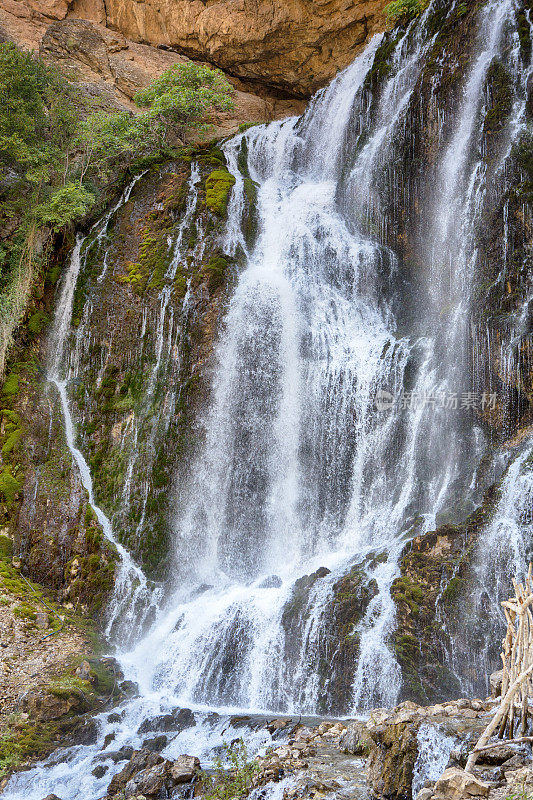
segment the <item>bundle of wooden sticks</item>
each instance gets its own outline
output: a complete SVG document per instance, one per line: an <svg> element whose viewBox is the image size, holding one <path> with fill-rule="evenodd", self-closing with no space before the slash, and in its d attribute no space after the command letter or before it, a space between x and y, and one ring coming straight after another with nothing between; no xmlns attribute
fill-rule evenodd
<svg viewBox="0 0 533 800"><path fill-rule="evenodd" d="M501 656L503 663L501 701L491 721L483 733L469 757L465 767L465 772L471 772L480 753L498 746L499 742L488 743L494 735L508 743L520 743L533 741L533 737L526 735L528 728L528 715L533 715L533 709L530 709L529 700L533 695L533 616L531 608L533 604L532 565L530 565L524 585L513 580L514 596L501 604L508 624Z"/></svg>

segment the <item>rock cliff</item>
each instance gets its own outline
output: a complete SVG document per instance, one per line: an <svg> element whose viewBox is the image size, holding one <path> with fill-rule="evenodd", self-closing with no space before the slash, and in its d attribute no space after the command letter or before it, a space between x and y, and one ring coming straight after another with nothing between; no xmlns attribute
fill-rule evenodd
<svg viewBox="0 0 533 800"><path fill-rule="evenodd" d="M207 61L221 68L263 96L275 97L307 98L351 62L370 36L384 28L384 0L321 0L312 4L304 0L256 2L249 0L184 0L160 3L129 0L52 0L0 0L0 24L4 36L33 49L43 49L48 56L61 62L75 60L97 75L110 91L113 83L127 97L182 56ZM263 111L263 119L288 113L284 106ZM90 32L87 26L71 27L77 19L92 23Z"/></svg>

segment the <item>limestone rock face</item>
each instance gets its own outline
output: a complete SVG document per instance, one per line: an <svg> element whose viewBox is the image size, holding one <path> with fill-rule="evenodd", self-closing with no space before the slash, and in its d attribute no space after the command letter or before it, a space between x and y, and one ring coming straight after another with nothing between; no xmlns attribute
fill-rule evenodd
<svg viewBox="0 0 533 800"><path fill-rule="evenodd" d="M38 49L44 35L49 39L44 48L57 51L59 32L68 30L57 26L48 36L47 29L50 23L83 20L108 29L108 35L96 32L113 51L111 39L115 38L120 65L107 63L103 72L123 70L120 87L130 96L144 82L138 71L149 53L148 61L174 62L183 57L209 62L264 92L272 91L296 98L306 98L330 81L339 70L349 65L370 37L385 28L384 8L388 0L279 0L124 0L41 0L0 0L0 34L24 46ZM94 64L87 48L92 31L76 28L72 42L77 48L79 35L83 34L84 63L91 68ZM99 68L107 60L100 41L94 41L94 57ZM124 39L129 39L146 52L125 52L129 46ZM169 64L154 64L156 75ZM126 66L128 60L136 62Z"/></svg>
<svg viewBox="0 0 533 800"><path fill-rule="evenodd" d="M304 97L328 82L338 70L348 65L371 35L385 28L383 10L387 0L258 0L143 0L106 0L107 25L136 41L174 48L192 58L208 60L235 76L254 81Z"/></svg>

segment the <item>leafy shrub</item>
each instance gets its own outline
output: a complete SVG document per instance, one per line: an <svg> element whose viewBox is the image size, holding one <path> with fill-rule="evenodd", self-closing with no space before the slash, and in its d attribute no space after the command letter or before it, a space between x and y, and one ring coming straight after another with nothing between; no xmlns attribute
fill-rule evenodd
<svg viewBox="0 0 533 800"><path fill-rule="evenodd" d="M215 770L213 775L202 775L202 781L203 793L205 800L238 800L247 796L252 788L253 777L259 769L257 763L249 760L247 750L243 740L239 739L231 745L223 744L225 758L228 763L229 769L220 758L215 761Z"/></svg>
<svg viewBox="0 0 533 800"><path fill-rule="evenodd" d="M40 222L51 227L54 232L71 225L84 216L95 201L94 195L87 191L84 186L77 183L69 183L55 191L47 203L37 206L35 213Z"/></svg>
<svg viewBox="0 0 533 800"><path fill-rule="evenodd" d="M429 0L394 0L385 7L385 12L388 18L395 24L405 24L421 14L429 6Z"/></svg>
<svg viewBox="0 0 533 800"><path fill-rule="evenodd" d="M209 112L234 110L234 103L232 97L234 89L220 70L188 62L174 65L151 83L148 88L137 93L134 98L137 106L148 109L146 113L147 120L156 124L156 130L165 140L169 127L176 127L182 134L189 128L199 126Z"/></svg>

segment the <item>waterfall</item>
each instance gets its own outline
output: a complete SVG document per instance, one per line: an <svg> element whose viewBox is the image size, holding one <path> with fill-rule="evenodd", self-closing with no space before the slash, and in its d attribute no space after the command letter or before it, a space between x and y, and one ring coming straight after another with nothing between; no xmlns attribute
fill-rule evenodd
<svg viewBox="0 0 533 800"><path fill-rule="evenodd" d="M223 144L228 167L235 178L222 239L225 252L244 261L227 305L215 352L210 399L198 422L201 446L176 482L169 575L164 595L151 587L117 538L123 511L110 521L94 502L91 474L78 444L67 388L89 343L87 311L70 350L70 326L75 285L86 251L79 236L61 290L52 338L50 379L59 392L67 440L98 519L121 557L117 592L108 629L119 643L121 668L140 686L140 697L128 702L122 720L112 728L118 745L138 739L140 720L184 705L194 709L207 740L208 709L296 713L354 713L397 702L403 681L393 648L397 612L391 590L407 540L436 528L443 517L461 521L480 501L479 472L491 442L468 402L483 383L482 341L493 355L496 337L474 321L474 291L482 269L480 235L493 195L504 196L511 151L523 130L529 67L518 69L515 0L490 0L477 11L465 69L448 108L439 107L435 78L426 109L419 95L428 61L443 67L447 54L436 56L435 7L448 19L457 3L434 3L400 35L373 38L350 66L313 98L303 116L254 127ZM527 441L501 457L503 477L493 517L481 534L477 579L487 597L497 598L504 575L523 568L531 526L531 448ZM143 419L132 419L134 444L154 450L153 391L180 333L167 285L163 286L154 320L144 314L142 336L152 322L157 339ZM396 207L401 146L410 146L417 114L432 129L423 169L403 191L417 193L417 213L409 222L416 254L406 254ZM514 107L494 159L484 158L488 73L498 57L515 63ZM343 637L352 641L351 662L339 666L334 613L346 575L357 585L358 616ZM198 202L199 172L192 165L185 211L172 236L173 258L166 277L170 282L187 255L185 239ZM127 507L136 488L146 508L150 485L137 479L137 450L132 447L120 502ZM527 328L528 307L515 324L511 349L498 337L502 375L516 371L516 341ZM72 792L74 771L88 773L98 746L71 755L60 776ZM17 779L8 800L19 800L38 774L37 798L55 786L34 771ZM448 758L450 740L439 740L438 753L417 766L421 783ZM255 237L246 232L246 180L257 190ZM372 88L385 44L390 56L378 90ZM177 389L169 384L161 412L169 420ZM84 798L98 798L103 785L87 779ZM92 233L104 248L109 214ZM142 636L120 634L135 620L145 623ZM430 750L437 733L420 729ZM99 743L111 726L102 719ZM177 738L166 752L177 755Z"/></svg>
<svg viewBox="0 0 533 800"><path fill-rule="evenodd" d="M237 172L237 157L245 144L250 177L258 186L259 233L233 295L218 350L212 404L205 417L205 446L179 496L175 547L176 591L148 635L128 658L147 686L171 686L182 703L222 703L259 709L312 712L320 707L324 684L317 674L327 632L326 608L337 580L356 564L377 589L354 633L361 643L349 705L361 709L394 703L401 685L399 670L390 647L395 611L390 590L414 511L425 520L421 529L429 530L462 484L465 495L481 452L479 431L457 411L435 407L438 397L465 392L469 385L468 341L470 289L476 270L474 232L486 186L484 165L478 153L486 72L499 49L514 3L492 1L481 12L476 51L465 81L459 112L443 146L431 212L433 219L429 277L430 315L439 301L452 308L435 326L431 315L422 321L423 336L398 337L389 287L394 288L398 266L392 250L377 243L356 224L369 204L379 205L363 178L381 167L387 143L401 126L432 38L424 38L424 22L397 42L392 73L383 90L375 126L346 180L342 158L379 38L313 102L303 117L252 129L225 147L231 171ZM314 582L301 613L301 631L296 641L287 635L287 618L301 579L321 567L330 571ZM413 395L431 400L408 409L397 403L376 413L375 399L380 392L396 400L406 383L409 369ZM238 185L230 209L229 231L240 243L242 236L234 217L243 210ZM151 672L144 668L148 651L161 653ZM452 234L452 221L459 213L465 219L457 237ZM368 556L377 552L383 556L368 566Z"/></svg>

